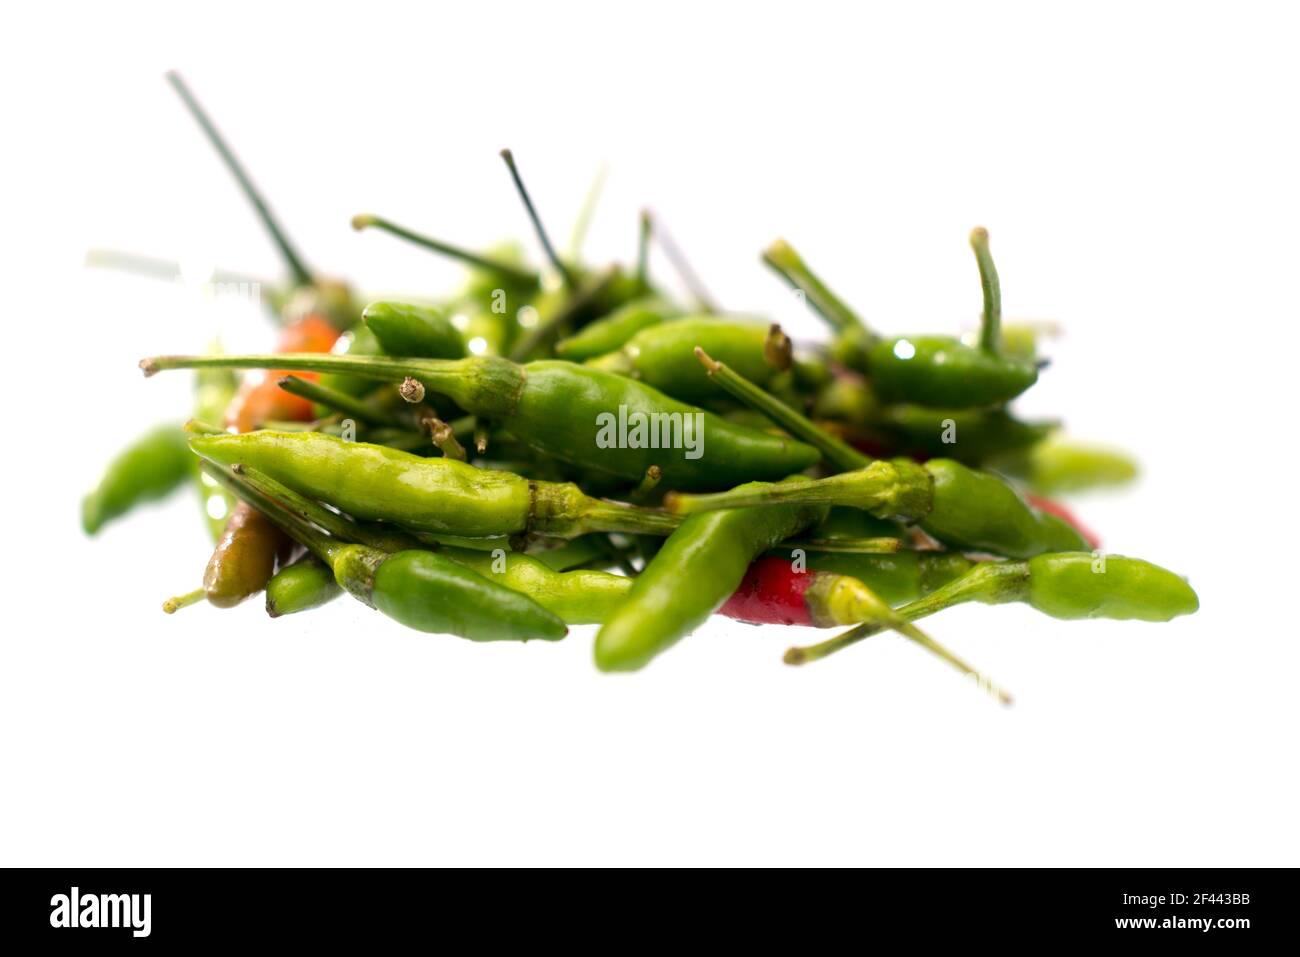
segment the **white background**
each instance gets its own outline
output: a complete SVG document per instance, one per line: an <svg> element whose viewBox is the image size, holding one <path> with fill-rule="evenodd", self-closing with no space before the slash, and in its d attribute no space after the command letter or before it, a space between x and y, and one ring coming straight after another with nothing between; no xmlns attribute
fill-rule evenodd
<svg viewBox="0 0 1300 957"><path fill-rule="evenodd" d="M7 864L716 863L1291 865L1297 864L1294 436L1300 209L1295 22L1285 8L1252 4L900 5L353 5L349 12L227 3L8 8L3 76L4 449L3 638L0 648L0 862ZM783 648L813 635L715 621L636 676L599 676L591 666L589 628L558 645L486 646L406 632L347 599L300 619L269 621L257 600L228 613L202 606L165 618L159 601L196 585L208 551L193 501L183 496L85 541L77 525L78 500L112 452L150 422L186 414L188 375L141 379L134 362L147 353L200 350L217 330L231 347L265 347L270 328L255 310L207 306L193 289L81 269L87 246L113 246L276 275L275 253L160 74L180 67L239 150L311 261L373 293L436 293L459 280L457 268L380 235L352 233L347 218L370 210L477 247L510 233L531 240L496 150L513 147L543 214L562 238L599 162L612 170L586 249L596 261L632 255L639 206L655 206L725 306L771 313L803 337L822 333L757 261L761 246L783 234L879 329L952 330L975 320L980 294L965 236L975 223L990 227L1009 315L1059 318L1069 330L1024 412L1068 416L1072 434L1140 450L1145 477L1132 491L1078 502L1110 547L1187 573L1203 600L1199 615L1167 625L1053 622L1022 608L964 608L932 620L932 632L1016 691L1019 704L1004 711L917 649L889 635L801 671L780 664Z"/></svg>

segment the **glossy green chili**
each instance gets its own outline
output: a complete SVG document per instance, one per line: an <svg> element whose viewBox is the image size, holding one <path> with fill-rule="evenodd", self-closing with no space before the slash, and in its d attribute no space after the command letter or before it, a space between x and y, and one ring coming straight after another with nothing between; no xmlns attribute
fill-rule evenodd
<svg viewBox="0 0 1300 957"><path fill-rule="evenodd" d="M146 375L173 368L236 367L340 372L391 381L413 376L429 390L448 396L468 413L492 419L530 446L576 466L639 481L651 466L661 467L666 487L694 490L725 487L741 481L773 479L801 471L818 461L818 451L803 443L730 423L715 415L677 401L648 386L627 378L562 361L538 361L521 365L494 356L457 360L370 358L285 354L246 356L166 356L141 361Z"/></svg>
<svg viewBox="0 0 1300 957"><path fill-rule="evenodd" d="M156 426L119 453L109 464L95 489L83 498L81 505L81 523L86 534L94 535L107 523L125 514L138 505L163 498L184 483L193 472L194 459L188 448L187 436L177 424Z"/></svg>
<svg viewBox="0 0 1300 957"><path fill-rule="evenodd" d="M334 577L333 570L317 557L309 552L297 560L281 568L266 585L266 612L273 618L296 613L318 607L341 595L341 589Z"/></svg>
<svg viewBox="0 0 1300 957"><path fill-rule="evenodd" d="M555 352L560 358L580 362L619 350L640 331L648 327L655 326L680 315L680 308L658 297L641 297L626 303L602 318L590 323L574 334L556 343Z"/></svg>
<svg viewBox="0 0 1300 957"><path fill-rule="evenodd" d="M682 401L695 402L716 398L721 394L695 356L694 350L698 346L761 386L791 364L788 352L778 359L779 365L770 364L767 355L770 324L758 321L708 316L689 316L644 329L635 335L619 350L589 361L588 367L630 376Z"/></svg>
<svg viewBox="0 0 1300 957"><path fill-rule="evenodd" d="M974 601L989 604L1022 602L1051 617L1067 620L1096 618L1165 622L1199 609L1199 598L1186 580L1172 572L1140 559L1082 552L1041 554L1027 561L980 564L931 593L898 609L902 617L912 622L958 604ZM813 646L789 649L785 662L796 665L821 658L879 632L882 627L871 623Z"/></svg>
<svg viewBox="0 0 1300 957"><path fill-rule="evenodd" d="M362 314L362 321L374 336L382 353L391 356L456 359L466 355L465 344L460 334L445 313L437 307L384 301L367 304Z"/></svg>
<svg viewBox="0 0 1300 957"><path fill-rule="evenodd" d="M795 504L766 509L732 509L693 516L671 535L635 581L625 603L604 623L595 640L595 662L602 671L637 670L704 622L725 603L739 585L751 563L767 549L823 519L827 509L814 505ZM750 490L776 486L754 483L743 488ZM780 485L808 484L791 480Z"/></svg>
<svg viewBox="0 0 1300 957"><path fill-rule="evenodd" d="M1083 445L1053 437L1017 454L1012 454L991 463L991 467L1020 479L1034 492L1045 495L1054 495L1128 483L1138 475L1138 467L1132 458L1120 451L1096 446Z"/></svg>
<svg viewBox="0 0 1300 957"><path fill-rule="evenodd" d="M532 533L569 538L591 531L618 531L667 535L680 521L664 512L591 498L572 484L532 481L507 472L483 469L449 458L424 458L383 446L345 441L318 432L260 432L193 436L191 446L202 458L224 465L246 464L308 497L328 503L359 519L385 521L422 531L463 537L490 538Z"/></svg>
<svg viewBox="0 0 1300 957"><path fill-rule="evenodd" d="M763 255L766 262L793 286L804 293L807 302L850 341L839 344L837 359L867 374L876 395L885 402L904 402L938 408L972 408L1000 405L1020 394L1037 382L1037 364L1001 353L1001 308L1000 285L988 248L988 233L978 227L969 237L979 268L984 305L979 346L973 347L952 336L923 335L880 338L868 330L861 320L815 277L787 242L778 241Z"/></svg>

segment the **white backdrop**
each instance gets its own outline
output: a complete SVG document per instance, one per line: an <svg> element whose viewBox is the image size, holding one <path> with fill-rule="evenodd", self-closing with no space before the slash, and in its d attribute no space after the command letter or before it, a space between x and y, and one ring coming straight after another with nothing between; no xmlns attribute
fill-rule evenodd
<svg viewBox="0 0 1300 957"><path fill-rule="evenodd" d="M370 4L350 7L138 4L9 10L3 74L6 297L4 635L0 648L0 864L463 863L1296 864L1296 629L1291 613L1295 487L1292 419L1300 258L1295 23L1287 8L1252 4L920 5ZM496 151L511 145L551 230L563 236L599 162L612 169L586 248L596 261L632 255L639 206L655 206L723 304L773 314L800 336L822 332L757 261L761 246L784 235L877 327L907 332L972 324L980 294L965 235L974 224L990 227L1009 316L1055 317L1069 329L1023 411L1067 416L1073 434L1140 450L1145 476L1130 492L1080 500L1079 511L1112 547L1185 572L1201 594L1202 612L1169 625L1055 622L1019 608L966 608L933 619L932 632L1017 692L1017 707L1005 711L903 640L887 635L802 671L780 664L791 633L715 621L636 676L599 676L590 664L590 628L557 645L485 646L405 632L347 599L300 619L267 621L258 601L226 613L198 606L168 619L158 602L196 585L208 549L192 500L182 498L83 540L77 502L111 452L149 423L188 409L187 375L142 379L133 366L146 353L199 350L217 330L231 347L265 347L270 328L254 310L206 305L193 289L82 269L87 246L112 246L275 275L275 253L161 75L179 67L246 160L311 261L375 293L439 291L458 279L457 268L379 235L352 233L347 218L371 210L475 247L527 229Z"/></svg>

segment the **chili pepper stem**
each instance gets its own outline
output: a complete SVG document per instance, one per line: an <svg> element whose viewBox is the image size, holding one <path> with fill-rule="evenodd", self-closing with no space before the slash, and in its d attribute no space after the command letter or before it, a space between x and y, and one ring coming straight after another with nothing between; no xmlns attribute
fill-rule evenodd
<svg viewBox="0 0 1300 957"><path fill-rule="evenodd" d="M779 372L783 372L789 369L793 362L793 343L789 336L785 334L781 327L778 323L772 323L769 328L768 336L765 340L763 349L765 362L772 368Z"/></svg>
<svg viewBox="0 0 1300 957"><path fill-rule="evenodd" d="M977 227L970 233L970 244L975 254L980 275L983 303L980 337L980 347L989 354L999 354L1001 349L1001 298L999 277L990 252L988 231L982 227Z"/></svg>
<svg viewBox="0 0 1300 957"><path fill-rule="evenodd" d="M581 206L570 236L568 250L569 258L574 260L578 259L596 209L599 203L609 171L608 163L602 162L597 168Z"/></svg>
<svg viewBox="0 0 1300 957"><path fill-rule="evenodd" d="M809 269L797 252L783 239L777 239L762 254L762 260L794 289L803 293L804 301L836 331L843 331L850 328L867 329L865 323Z"/></svg>
<svg viewBox="0 0 1300 957"><path fill-rule="evenodd" d="M903 539L895 537L874 537L868 538L805 539L790 540L781 544L781 549L786 550L795 548L811 551L830 553L865 554L891 554L902 550L905 543Z"/></svg>
<svg viewBox="0 0 1300 957"><path fill-rule="evenodd" d="M241 478L231 471L204 460L199 466L218 482L280 526L283 531L321 559L331 566L343 545L329 538L310 523Z"/></svg>
<svg viewBox="0 0 1300 957"><path fill-rule="evenodd" d="M173 614L179 610L202 601L206 598L206 588L200 587L188 593L170 598L162 603L162 610L167 614Z"/></svg>
<svg viewBox="0 0 1300 957"><path fill-rule="evenodd" d="M649 245L653 228L653 221L648 211L642 210L639 215L639 221L636 275L640 289L644 292L649 289L648 274Z"/></svg>
<svg viewBox="0 0 1300 957"><path fill-rule="evenodd" d="M447 423L435 416L427 416L422 423L428 430L434 445L447 457L462 461L467 461L466 450L455 437L454 429Z"/></svg>
<svg viewBox="0 0 1300 957"><path fill-rule="evenodd" d="M369 228L375 228L409 242L482 270L495 273L527 285L537 285L539 280L536 272L496 259L479 254L408 229L382 217L371 214L359 214L352 217L350 226L358 232Z"/></svg>
<svg viewBox="0 0 1300 957"><path fill-rule="evenodd" d="M1027 591L1029 570L1027 562L981 563L959 578L922 597L895 610L896 614L906 621L913 622L961 603L973 600L991 604L1014 602L1022 599ZM826 640L809 646L793 646L786 651L784 658L785 664L800 665L824 658L884 630L884 626L869 622Z"/></svg>
<svg viewBox="0 0 1300 957"><path fill-rule="evenodd" d="M869 465L873 460L819 427L800 413L725 365L711 358L702 348L697 346L694 350L696 356L707 371L710 378L734 397L765 415L783 429L818 449L826 459L842 470L860 469Z"/></svg>
<svg viewBox="0 0 1300 957"><path fill-rule="evenodd" d="M509 357L515 361L525 361L544 343L551 339L580 312L585 309L612 284L617 275L617 267L611 266L596 276L582 282L563 307L522 336L511 351Z"/></svg>
<svg viewBox="0 0 1300 957"><path fill-rule="evenodd" d="M673 514L688 515L711 510L766 506L790 502L811 504L848 505L870 511L886 506L893 515L918 513L924 515L923 499L927 491L903 475L893 463L878 461L864 469L841 473L814 481L754 486L740 486L724 492L702 494L670 493L665 497L664 508Z"/></svg>
<svg viewBox="0 0 1300 957"><path fill-rule="evenodd" d="M681 278L700 311L710 314L718 314L721 310L702 282L677 244L657 216L647 210L643 215L653 222L652 235Z"/></svg>
<svg viewBox="0 0 1300 957"><path fill-rule="evenodd" d="M510 173L516 189L547 257L562 279L566 287L573 289L577 286L576 278L572 271L559 257L549 238L519 173L511 149L502 149L499 154L505 162Z"/></svg>
<svg viewBox="0 0 1300 957"><path fill-rule="evenodd" d="M285 391L324 406L369 425L403 427L402 423L360 399L319 383L305 380L295 376L287 376L278 380L279 387Z"/></svg>
<svg viewBox="0 0 1300 957"><path fill-rule="evenodd" d="M237 182L240 188L274 241L291 273L296 284L309 285L314 281L312 274L290 241L266 202L240 162L177 71L170 71L164 75Z"/></svg>
<svg viewBox="0 0 1300 957"><path fill-rule="evenodd" d="M899 612L893 609L871 589L859 580L850 576L831 574L817 577L804 596L815 624L843 624L856 621L870 623L879 629L893 630L950 664L996 697L1005 705L1011 702L1010 695L959 657L933 639Z"/></svg>

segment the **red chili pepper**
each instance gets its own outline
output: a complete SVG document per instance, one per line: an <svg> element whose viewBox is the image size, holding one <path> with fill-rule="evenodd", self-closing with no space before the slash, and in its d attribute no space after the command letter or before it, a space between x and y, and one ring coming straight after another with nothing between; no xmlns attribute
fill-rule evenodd
<svg viewBox="0 0 1300 957"><path fill-rule="evenodd" d="M1099 548L1101 543L1100 538L1077 518L1070 509L1055 500L1030 494L1026 494L1025 498L1034 508L1061 519L1073 527L1089 544L1093 548Z"/></svg>
<svg viewBox="0 0 1300 957"><path fill-rule="evenodd" d="M792 560L774 556L767 556L759 559L751 565L739 587L720 609L720 614L751 623L770 623L788 625L813 625L813 619L805 601L805 594L818 572L796 572Z"/></svg>
<svg viewBox="0 0 1300 957"><path fill-rule="evenodd" d="M721 608L719 613L749 623L827 627L855 624L889 615L889 606L859 580L842 574L797 568L792 559L776 556L764 556L752 564L738 588Z"/></svg>
<svg viewBox="0 0 1300 957"><path fill-rule="evenodd" d="M288 373L277 370L249 374L227 411L226 425L242 433L254 430L267 420L308 421L315 417L312 401L287 392L279 387L278 380ZM298 352L329 352L341 333L321 315L310 314L284 328L278 338L276 351L285 353ZM294 374L306 379L317 379L319 374L299 372Z"/></svg>

